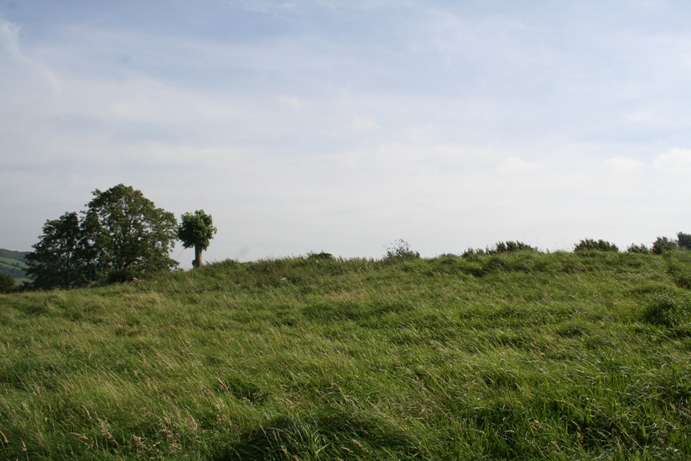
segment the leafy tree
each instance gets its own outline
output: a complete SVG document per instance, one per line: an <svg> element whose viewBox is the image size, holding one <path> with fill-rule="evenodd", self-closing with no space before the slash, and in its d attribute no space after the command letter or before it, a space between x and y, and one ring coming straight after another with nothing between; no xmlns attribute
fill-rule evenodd
<svg viewBox="0 0 691 461"><path fill-rule="evenodd" d="M46 221L39 242L33 246L34 250L26 256L29 266L25 273L34 278L34 286L38 288L73 287L87 284L100 278L112 281L120 281L154 271L171 269L178 263L168 256L176 238L177 220L173 214L158 208L139 191L121 184L104 191L97 190L93 192L94 198L87 205L87 211L81 212L82 220L77 212L66 213L58 219Z"/></svg>
<svg viewBox="0 0 691 461"><path fill-rule="evenodd" d="M178 265L169 255L176 238L177 220L173 214L155 206L153 202L145 198L141 191L120 184L102 192L98 189L93 192L94 197L87 205L88 209L85 214L82 230L84 237L93 249L93 259L99 275L104 276L119 274L128 277L161 270L168 270Z"/></svg>
<svg viewBox="0 0 691 461"><path fill-rule="evenodd" d="M33 245L34 251L27 254L26 258L29 266L25 272L34 279L33 284L36 288L48 289L56 287L72 287L85 284L94 278L95 268L91 255L91 250L83 238L79 216L74 212L67 212L57 219L47 220L43 227L43 232L38 243Z"/></svg>
<svg viewBox="0 0 691 461"><path fill-rule="evenodd" d="M193 267L197 268L202 266L202 252L208 248L210 242L217 230L213 225L212 217L204 212L204 210L197 210L193 213L186 213L181 216L181 222L177 232L177 236L182 242L184 248L195 247L195 258L193 261Z"/></svg>
<svg viewBox="0 0 691 461"><path fill-rule="evenodd" d="M3 273L0 273L0 293L6 293L11 291L14 289L15 283L14 278L13 278L7 274Z"/></svg>

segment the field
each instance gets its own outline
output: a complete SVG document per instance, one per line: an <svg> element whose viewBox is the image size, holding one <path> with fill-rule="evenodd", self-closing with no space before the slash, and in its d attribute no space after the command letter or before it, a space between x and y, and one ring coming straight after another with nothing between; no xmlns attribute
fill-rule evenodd
<svg viewBox="0 0 691 461"><path fill-rule="evenodd" d="M164 274L142 282L85 289L0 295L0 458L12 460L56 459L317 460L472 460L485 459L620 460L691 459L691 251L675 251L661 255L598 252L545 254L529 252L423 259L345 260L308 257L241 263L226 261L188 272Z"/></svg>
<svg viewBox="0 0 691 461"><path fill-rule="evenodd" d="M0 273L6 273L15 279L17 284L30 281L22 271L28 267L24 259L24 253L20 252L16 252L0 249Z"/></svg>

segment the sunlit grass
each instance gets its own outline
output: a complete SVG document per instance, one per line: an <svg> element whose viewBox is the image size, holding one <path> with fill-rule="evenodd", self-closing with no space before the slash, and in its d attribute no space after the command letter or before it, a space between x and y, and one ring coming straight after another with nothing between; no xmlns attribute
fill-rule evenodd
<svg viewBox="0 0 691 461"><path fill-rule="evenodd" d="M691 272L689 251L662 256L612 253L509 253L500 255L391 261L297 258L240 264L229 260L190 272L168 274L139 283L78 290L0 295L0 452L8 459L356 459L686 459L690 457L691 389L691 293L685 279Z"/></svg>

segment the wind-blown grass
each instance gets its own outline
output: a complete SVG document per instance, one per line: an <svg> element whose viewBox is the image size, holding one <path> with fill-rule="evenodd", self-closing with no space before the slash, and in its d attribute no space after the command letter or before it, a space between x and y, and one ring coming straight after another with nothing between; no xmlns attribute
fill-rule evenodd
<svg viewBox="0 0 691 461"><path fill-rule="evenodd" d="M691 327L691 253L680 251L662 255L593 252L544 254L533 252L385 261L299 258L242 263L227 261L192 271L167 274L139 283L78 290L0 295L0 452L6 459L196 459L200 460L463 459L688 459L691 455Z"/></svg>

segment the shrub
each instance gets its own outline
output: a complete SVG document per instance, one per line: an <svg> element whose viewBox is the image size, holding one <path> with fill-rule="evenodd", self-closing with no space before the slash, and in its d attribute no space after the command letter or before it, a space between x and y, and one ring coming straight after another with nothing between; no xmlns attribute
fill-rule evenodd
<svg viewBox="0 0 691 461"><path fill-rule="evenodd" d="M329 260L334 259L333 255L332 254L321 251L320 253L316 253L310 252L307 255L307 259L312 260Z"/></svg>
<svg viewBox="0 0 691 461"><path fill-rule="evenodd" d="M676 242L673 241L666 237L657 237L656 241L653 244L652 249L652 253L659 255L669 251L673 251L679 248Z"/></svg>
<svg viewBox="0 0 691 461"><path fill-rule="evenodd" d="M127 271L110 271L104 279L106 284L124 283L132 281L134 277L131 272Z"/></svg>
<svg viewBox="0 0 691 461"><path fill-rule="evenodd" d="M0 293L5 293L9 292L13 290L15 285L15 280L9 275L4 273L0 273Z"/></svg>
<svg viewBox="0 0 691 461"><path fill-rule="evenodd" d="M486 254L485 250L481 249L477 249L469 248L463 252L461 256L462 258L469 259L475 259L479 256L485 255Z"/></svg>
<svg viewBox="0 0 691 461"><path fill-rule="evenodd" d="M420 259L420 254L410 249L410 244L402 239L398 239L391 244L391 246L386 247L387 252L383 260L395 260L416 259Z"/></svg>
<svg viewBox="0 0 691 461"><path fill-rule="evenodd" d="M630 253L650 254L650 249L645 245L644 244L636 245L637 244L632 244L627 248L627 252Z"/></svg>
<svg viewBox="0 0 691 461"><path fill-rule="evenodd" d="M678 232L677 235L677 244L679 248L683 248L686 249L691 250L691 234L687 234L682 232Z"/></svg>
<svg viewBox="0 0 691 461"><path fill-rule="evenodd" d="M522 242L518 241L509 241L505 242L500 242L496 243L494 249L488 249L487 252L489 254L495 254L516 252L523 251L537 252L538 249Z"/></svg>
<svg viewBox="0 0 691 461"><path fill-rule="evenodd" d="M577 252L593 251L614 252L619 252L619 248L614 244L604 240L600 239L596 241L595 240L586 238L586 239L580 241L575 247L574 251Z"/></svg>
<svg viewBox="0 0 691 461"><path fill-rule="evenodd" d="M538 249L522 242L518 241L508 241L504 242L497 242L493 248L479 249L468 248L461 256L464 258L471 258L484 255L495 255L505 253L522 252L520 251L533 252L538 252Z"/></svg>

